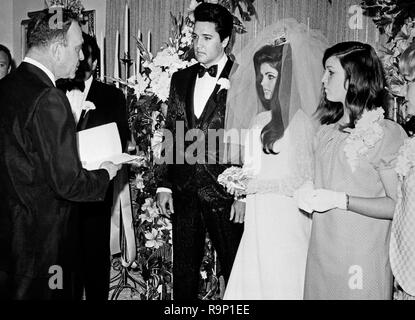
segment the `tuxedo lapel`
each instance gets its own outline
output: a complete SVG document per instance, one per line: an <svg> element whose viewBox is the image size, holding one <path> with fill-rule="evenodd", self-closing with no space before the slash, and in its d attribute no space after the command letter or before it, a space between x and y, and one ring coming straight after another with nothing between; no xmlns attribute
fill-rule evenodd
<svg viewBox="0 0 415 320"><path fill-rule="evenodd" d="M83 110L81 114L80 119L77 126L77 131L81 131L87 129L88 120L90 113L89 111L87 114L85 110Z"/></svg>
<svg viewBox="0 0 415 320"><path fill-rule="evenodd" d="M198 124L200 124L206 122L210 117L215 110L217 106L217 102L216 98L218 94L219 88L220 90L220 85L217 84L211 95L208 100L203 112L199 119ZM219 77L219 79L223 78L228 79L229 77L230 72L232 68L233 62L228 57L228 60L226 64Z"/></svg>
<svg viewBox="0 0 415 320"><path fill-rule="evenodd" d="M189 87L187 88L186 101L185 106L186 104L186 115L189 126L189 128L194 128L195 126L194 104L194 91L196 82L197 72L198 68L194 68L190 70L189 81Z"/></svg>
<svg viewBox="0 0 415 320"><path fill-rule="evenodd" d="M87 112L84 110L82 110L82 111L79 122L78 121L77 127L77 131L81 131L87 129L88 127L88 122L90 115L91 111ZM96 89L95 80L93 80L87 96L85 100L86 101L91 101L95 100L92 98L96 96L95 93Z"/></svg>

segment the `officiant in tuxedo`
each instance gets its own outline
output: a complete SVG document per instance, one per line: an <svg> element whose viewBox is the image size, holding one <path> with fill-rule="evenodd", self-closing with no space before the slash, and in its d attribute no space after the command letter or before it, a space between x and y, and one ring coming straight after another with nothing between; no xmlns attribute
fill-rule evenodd
<svg viewBox="0 0 415 320"><path fill-rule="evenodd" d="M28 52L21 65L11 74L0 81L0 266L0 299L41 300L70 299L72 295L73 254L71 220L75 202L103 201L110 181L116 174L120 167L108 162L101 165L101 169L93 171L84 170L79 158L76 139L75 124L67 97L54 85L57 79L74 77L80 60L83 60L82 45L82 32L77 18L65 10L60 14L61 21L56 22L55 14L45 10L31 19L28 34Z"/></svg>
<svg viewBox="0 0 415 320"><path fill-rule="evenodd" d="M72 111L77 127L77 132L114 122L117 124L123 150L125 152L130 135L126 105L126 101L122 91L113 86L101 82L96 79L96 72L100 57L100 49L95 38L83 32L83 41L82 50L84 57L73 79L63 81L57 85L65 91L71 105ZM83 203L78 206L78 232L80 244L80 253L81 257L76 284L76 299L81 299L84 291L86 300L107 300L109 292L110 270L110 236L111 214L113 203L114 182L111 182L103 202L97 202Z"/></svg>
<svg viewBox="0 0 415 320"><path fill-rule="evenodd" d="M206 231L208 232L218 256L221 273L227 282L243 230L243 225L229 220L233 199L217 182L217 177L229 166L219 161L219 153L224 137L216 139L215 150L209 150L207 138L209 130L219 130L224 128L227 89L223 84L227 82L234 62L224 53L231 37L233 28L233 16L227 9L218 4L202 3L195 9L195 24L193 36L193 45L196 58L199 63L175 73L172 78L166 123L166 129L172 132L174 138L183 124L185 133L195 129L206 138L205 152L202 156L204 161L193 164L189 163L180 164L179 158L186 157L183 153L192 142L184 143L175 138L172 150L181 149L180 144L184 149L175 153L173 164L162 165L158 167L158 205L163 213L172 217L173 235L173 300L198 299L199 272L204 254Z"/></svg>

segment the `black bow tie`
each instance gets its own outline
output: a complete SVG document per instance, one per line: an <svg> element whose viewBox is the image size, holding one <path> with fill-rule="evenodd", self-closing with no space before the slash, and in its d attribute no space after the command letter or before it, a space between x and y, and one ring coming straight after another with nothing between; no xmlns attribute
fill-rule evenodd
<svg viewBox="0 0 415 320"><path fill-rule="evenodd" d="M72 79L68 80L64 80L58 83L57 86L62 89L67 91L71 91L75 89L77 89L83 92L84 92L85 88L85 82L82 80Z"/></svg>
<svg viewBox="0 0 415 320"><path fill-rule="evenodd" d="M205 66L200 65L198 72L198 77L200 78L204 76L206 72L212 77L216 77L218 70L218 65L214 65L208 68L203 67Z"/></svg>

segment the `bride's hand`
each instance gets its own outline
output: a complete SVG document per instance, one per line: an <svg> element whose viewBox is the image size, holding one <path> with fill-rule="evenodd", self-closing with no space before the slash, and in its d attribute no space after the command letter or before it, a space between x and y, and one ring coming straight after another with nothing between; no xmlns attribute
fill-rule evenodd
<svg viewBox="0 0 415 320"><path fill-rule="evenodd" d="M232 204L231 208L230 217L230 221L234 220L234 223L244 223L245 212L246 206L245 202L244 202L237 200Z"/></svg>

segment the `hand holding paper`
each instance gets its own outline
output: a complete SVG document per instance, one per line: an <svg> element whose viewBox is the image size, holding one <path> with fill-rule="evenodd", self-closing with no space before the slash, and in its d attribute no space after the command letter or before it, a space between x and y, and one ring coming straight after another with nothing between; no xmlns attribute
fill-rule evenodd
<svg viewBox="0 0 415 320"><path fill-rule="evenodd" d="M133 156L122 152L121 142L116 122L81 131L77 133L79 154L83 167L88 170L94 170L99 169L104 162L111 162L116 165L120 165L126 163L139 159L139 156Z"/></svg>
<svg viewBox="0 0 415 320"><path fill-rule="evenodd" d="M116 165L111 162L105 162L100 165L100 169L104 169L107 170L108 174L109 174L110 180L113 180L115 176L116 176L118 171L122 168L122 164Z"/></svg>

